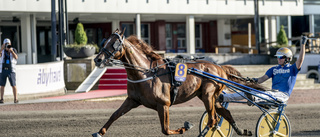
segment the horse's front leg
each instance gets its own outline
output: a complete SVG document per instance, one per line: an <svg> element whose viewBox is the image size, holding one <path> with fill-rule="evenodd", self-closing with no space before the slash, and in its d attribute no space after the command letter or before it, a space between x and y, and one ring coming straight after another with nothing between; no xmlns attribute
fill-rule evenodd
<svg viewBox="0 0 320 137"><path fill-rule="evenodd" d="M188 129L185 127L183 127L176 130L170 130L170 129L169 125L170 127L169 111L169 105L160 105L160 103L157 107L158 115L161 123L162 129L162 133L166 135L178 134L182 134Z"/></svg>
<svg viewBox="0 0 320 137"><path fill-rule="evenodd" d="M139 106L140 104L132 99L131 99L128 97L127 97L123 104L120 107L117 111L115 111L107 122L100 130L98 133L92 134L93 137L94 135L94 137L106 134L106 133L108 129L114 121L118 119L119 117L123 115L129 111L133 108L135 108Z"/></svg>

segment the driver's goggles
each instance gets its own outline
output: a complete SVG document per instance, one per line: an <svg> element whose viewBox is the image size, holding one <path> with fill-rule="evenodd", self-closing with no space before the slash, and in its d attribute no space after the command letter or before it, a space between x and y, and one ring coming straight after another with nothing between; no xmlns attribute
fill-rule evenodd
<svg viewBox="0 0 320 137"><path fill-rule="evenodd" d="M285 59L287 57L285 56L277 56L278 59Z"/></svg>

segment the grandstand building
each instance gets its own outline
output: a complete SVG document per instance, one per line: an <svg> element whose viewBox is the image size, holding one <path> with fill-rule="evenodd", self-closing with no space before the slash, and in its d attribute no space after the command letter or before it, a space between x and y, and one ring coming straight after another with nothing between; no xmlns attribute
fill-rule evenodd
<svg viewBox="0 0 320 137"><path fill-rule="evenodd" d="M168 53L215 53L217 49L222 48L219 52L229 52L230 49L221 47L235 45L244 46L253 46L253 53L258 53L255 48L255 37L254 16L255 11L254 0L0 0L0 22L1 42L6 38L10 38L14 47L18 50L20 58L19 64L33 64L52 61L50 57L52 48L51 17L52 1L55 1L55 10L57 21L57 30L59 23L58 18L59 2L63 2L65 15L67 21L68 27L64 26L63 32L67 35L67 39L64 43L74 43L74 32L77 22L83 23L88 37L88 43L99 43L104 38L112 34L114 30L126 28L125 35L136 35L154 47L154 49ZM276 36L282 24L287 32L288 39L293 37L300 36L304 33L313 33L313 36L319 36L320 30L320 9L319 0L259 0L258 5L260 20L259 37L261 43L267 43L276 41ZM235 52L241 52L246 53L246 48L239 49Z"/></svg>

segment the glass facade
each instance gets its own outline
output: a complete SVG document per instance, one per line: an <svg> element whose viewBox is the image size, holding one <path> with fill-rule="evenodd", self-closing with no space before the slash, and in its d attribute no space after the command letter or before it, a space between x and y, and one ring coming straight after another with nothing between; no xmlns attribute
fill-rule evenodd
<svg viewBox="0 0 320 137"><path fill-rule="evenodd" d="M178 41L178 48L186 48L186 28L185 24L177 24L177 38L178 36L177 41L178 39L177 43Z"/></svg>
<svg viewBox="0 0 320 137"><path fill-rule="evenodd" d="M141 39L145 41L146 43L150 43L151 42L150 39L150 31L149 24L143 23L141 25ZM121 26L121 28L126 28L125 34L123 34L127 37L129 37L131 35L136 35L136 31L134 30L136 30L135 25L134 23L122 23Z"/></svg>
<svg viewBox="0 0 320 137"><path fill-rule="evenodd" d="M282 25L284 26L284 29L286 33L286 34L288 38L288 16L279 16L279 26L277 32L278 34Z"/></svg>
<svg viewBox="0 0 320 137"><path fill-rule="evenodd" d="M316 36L320 37L320 15L314 15L314 26L315 36Z"/></svg>
<svg viewBox="0 0 320 137"><path fill-rule="evenodd" d="M173 48L172 41L172 25L170 24L166 24L165 27L166 31L165 29L166 35L166 48L168 49L172 49Z"/></svg>
<svg viewBox="0 0 320 137"><path fill-rule="evenodd" d="M5 38L9 38L11 41L11 45L15 48L16 48L18 52L21 52L21 47L18 46L21 44L18 44L18 39L17 26L1 26L0 29L1 35L0 33L1 38L0 36L1 40L1 46L2 44L2 43Z"/></svg>
<svg viewBox="0 0 320 137"><path fill-rule="evenodd" d="M133 35L135 31L134 30L134 24L132 23L122 23L121 26L121 28L126 28L125 32L124 33L125 36L128 37L131 35Z"/></svg>
<svg viewBox="0 0 320 137"><path fill-rule="evenodd" d="M149 28L149 24L141 24L141 39L145 41L146 43L150 44Z"/></svg>
<svg viewBox="0 0 320 137"><path fill-rule="evenodd" d="M200 24L196 24L195 27L195 47L198 48L202 48L201 35L201 25Z"/></svg>

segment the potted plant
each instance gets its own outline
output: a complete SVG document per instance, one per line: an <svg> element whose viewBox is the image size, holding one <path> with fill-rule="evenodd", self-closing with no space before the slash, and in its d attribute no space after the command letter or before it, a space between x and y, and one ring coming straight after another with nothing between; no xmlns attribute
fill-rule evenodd
<svg viewBox="0 0 320 137"><path fill-rule="evenodd" d="M88 57L93 56L95 52L99 50L99 47L95 44L87 44L87 36L82 23L78 23L75 32L75 42L74 44L70 44L65 46L64 51L66 55L72 58L84 58Z"/></svg>
<svg viewBox="0 0 320 137"><path fill-rule="evenodd" d="M270 51L270 55L273 56L274 56L279 48L286 47L290 49L291 49L291 50L294 56L295 52L296 54L296 49L295 45L288 45L288 41L285 30L284 31L284 27L282 24L279 32L277 36L277 45L273 46L270 46L269 51Z"/></svg>

